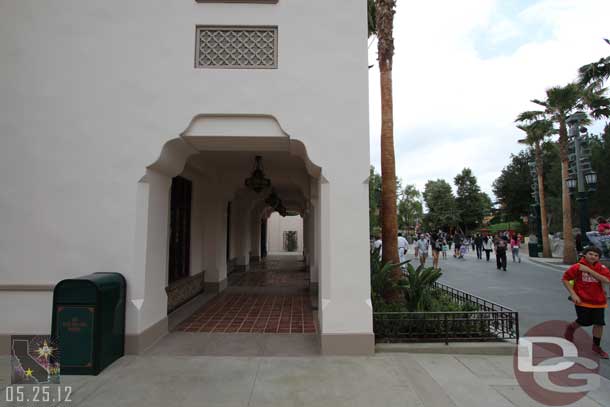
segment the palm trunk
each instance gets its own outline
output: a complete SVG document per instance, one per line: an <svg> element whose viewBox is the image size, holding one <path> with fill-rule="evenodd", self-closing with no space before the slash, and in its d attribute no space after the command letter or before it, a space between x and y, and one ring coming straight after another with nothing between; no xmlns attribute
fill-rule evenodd
<svg viewBox="0 0 610 407"><path fill-rule="evenodd" d="M381 160L382 182L382 225L383 263L387 262L398 263L397 233L396 184L394 145L393 136L393 114L392 91L392 73L385 63L380 62L381 99L382 117L381 140ZM395 269L396 277L400 278L400 269Z"/></svg>
<svg viewBox="0 0 610 407"><path fill-rule="evenodd" d="M565 120L560 121L559 137L560 157L561 161L562 187L562 204L563 226L563 238L564 242L563 263L566 264L574 264L576 261L576 251L572 228L571 201L567 185L569 161L568 158L568 146L567 129Z"/></svg>
<svg viewBox="0 0 610 407"><path fill-rule="evenodd" d="M398 228L397 223L395 157L394 152L393 129L392 65L394 51L393 28L393 20L395 12L396 0L376 0L376 24L378 44L378 57L380 73L381 103L382 118L381 135L382 205L382 262L399 263L397 237ZM398 288L386 294L386 300L393 302L399 302L405 299ZM392 270L392 278L396 283L402 278L401 269L397 267Z"/></svg>
<svg viewBox="0 0 610 407"><path fill-rule="evenodd" d="M549 240L547 217L547 212L545 204L544 178L543 173L543 168L542 153L539 141L535 146L536 169L539 189L539 198L541 218L541 227L543 250L543 258L552 258L552 253Z"/></svg>

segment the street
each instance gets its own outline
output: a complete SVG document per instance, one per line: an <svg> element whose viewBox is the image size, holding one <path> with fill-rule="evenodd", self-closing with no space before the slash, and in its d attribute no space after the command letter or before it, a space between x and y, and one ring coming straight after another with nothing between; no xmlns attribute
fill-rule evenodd
<svg viewBox="0 0 610 407"><path fill-rule="evenodd" d="M478 260L474 252L470 251L464 259L454 259L449 252L447 260L441 259L439 264L443 272L440 282L475 295L511 308L519 312L520 328L520 334L524 336L528 329L544 321L555 320L573 321L576 317L573 304L568 299L568 294L561 282L562 273L565 268L556 266L544 265L532 262L526 255L522 255L522 263L514 263L509 253L507 272L496 269L495 257L493 253L488 263L483 253L483 260ZM601 360L601 373L605 378L610 378L610 362L606 360ZM610 350L610 331L606 328L602 342L602 346L606 351ZM430 256L426 265L432 265ZM586 328L590 336L592 328ZM606 321L608 321L608 311L606 311ZM411 252L409 258L413 257Z"/></svg>

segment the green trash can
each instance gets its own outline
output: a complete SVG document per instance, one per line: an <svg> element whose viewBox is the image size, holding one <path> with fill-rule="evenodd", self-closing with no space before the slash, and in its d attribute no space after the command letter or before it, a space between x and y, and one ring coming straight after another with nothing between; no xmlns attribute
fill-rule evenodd
<svg viewBox="0 0 610 407"><path fill-rule="evenodd" d="M538 243L530 243L532 242L528 243L528 247L529 257L539 257L538 252L539 254L538 249L539 251Z"/></svg>
<svg viewBox="0 0 610 407"><path fill-rule="evenodd" d="M52 334L58 339L60 347L60 367L62 375L96 375L113 362L124 355L126 287L126 279L119 273L95 273L77 278L63 280L55 286L53 299Z"/></svg>

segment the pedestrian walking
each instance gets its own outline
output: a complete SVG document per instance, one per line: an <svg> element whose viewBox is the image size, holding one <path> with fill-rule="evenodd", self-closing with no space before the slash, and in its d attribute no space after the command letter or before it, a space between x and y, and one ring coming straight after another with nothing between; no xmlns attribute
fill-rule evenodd
<svg viewBox="0 0 610 407"><path fill-rule="evenodd" d="M461 235L457 234L454 237L454 256L452 257L459 257L460 253L460 250L463 242L463 238Z"/></svg>
<svg viewBox="0 0 610 407"><path fill-rule="evenodd" d="M428 254L428 249L429 243L427 239L425 238L424 234L421 234L419 240L417 241L417 245L420 263L423 267L425 265Z"/></svg>
<svg viewBox="0 0 610 407"><path fill-rule="evenodd" d="M434 269L438 269L440 252L442 251L442 247L443 243L441 239L438 235L433 233L431 236L431 244L433 263L433 267Z"/></svg>
<svg viewBox="0 0 610 407"><path fill-rule="evenodd" d="M381 236L377 234L376 239L373 244L373 248L379 250L379 255L381 259L382 251L382 243Z"/></svg>
<svg viewBox="0 0 610 407"><path fill-rule="evenodd" d="M606 235L610 234L610 223L605 219L607 218L600 217L596 220L598 221L598 225L597 229L598 233L602 235Z"/></svg>
<svg viewBox="0 0 610 407"><path fill-rule="evenodd" d="M484 236L483 239L483 249L485 252L486 257L486 261L489 262L490 258L490 255L493 250L493 246L494 246L493 240L491 236Z"/></svg>
<svg viewBox="0 0 610 407"><path fill-rule="evenodd" d="M482 236L480 234L476 234L475 238L474 239L474 243L476 251L477 259L482 260L483 240Z"/></svg>
<svg viewBox="0 0 610 407"><path fill-rule="evenodd" d="M403 237L402 233L398 233L398 244L399 258L399 262L402 263L406 261L407 259L407 255L409 243L405 237Z"/></svg>
<svg viewBox="0 0 610 407"><path fill-rule="evenodd" d="M577 319L568 326L564 333L565 339L572 341L576 330L581 327L587 327L593 325L592 331L593 337L592 351L601 358L608 359L608 353L601 348L601 342L605 320L605 308L608 306L603 284L610 284L610 270L599 262L602 252L598 247L590 246L583 250L584 255L579 262L569 268L562 277L562 282L570 294L570 299L574 302Z"/></svg>
<svg viewBox="0 0 610 407"><path fill-rule="evenodd" d="M510 242L511 249L513 262L515 262L518 258L518 262L521 263L521 258L519 252L521 245L521 243L519 237L515 235L514 234Z"/></svg>
<svg viewBox="0 0 610 407"><path fill-rule="evenodd" d="M447 258L447 253L449 249L449 246L446 240L443 240L442 249L442 258L445 259Z"/></svg>
<svg viewBox="0 0 610 407"><path fill-rule="evenodd" d="M507 260L506 253L508 244L504 237L505 236L497 236L495 242L496 261L496 265L498 270L502 269L503 271L507 271Z"/></svg>

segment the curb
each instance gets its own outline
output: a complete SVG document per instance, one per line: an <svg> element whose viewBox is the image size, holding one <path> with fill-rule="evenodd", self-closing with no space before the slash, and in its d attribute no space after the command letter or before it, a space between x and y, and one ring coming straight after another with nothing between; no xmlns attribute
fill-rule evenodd
<svg viewBox="0 0 610 407"><path fill-rule="evenodd" d="M517 347L516 341L505 341L503 342L462 342L450 343L446 345L443 343L379 343L375 345L375 353L419 353L442 354L479 355L512 356Z"/></svg>
<svg viewBox="0 0 610 407"><path fill-rule="evenodd" d="M531 258L530 256L529 261L531 262L538 265L548 266L553 268L557 270L564 271L570 266L568 265L564 265L563 263L555 262L547 262L538 260L535 258Z"/></svg>

